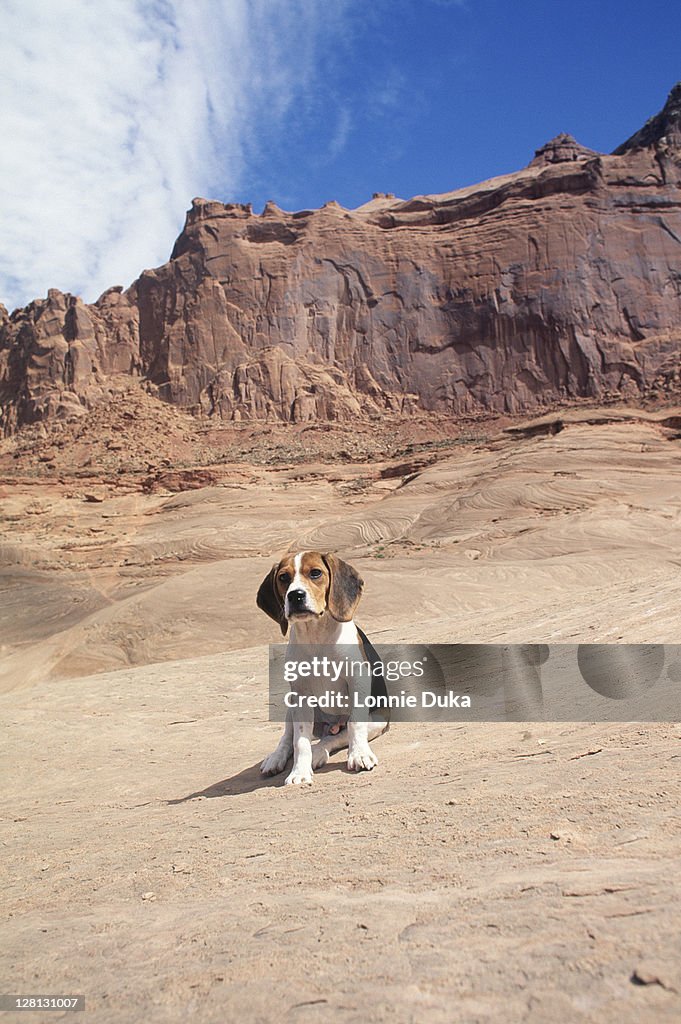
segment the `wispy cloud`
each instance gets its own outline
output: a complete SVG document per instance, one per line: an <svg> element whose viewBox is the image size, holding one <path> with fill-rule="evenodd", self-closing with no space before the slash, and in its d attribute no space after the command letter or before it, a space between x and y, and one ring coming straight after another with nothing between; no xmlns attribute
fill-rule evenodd
<svg viewBox="0 0 681 1024"><path fill-rule="evenodd" d="M355 0L336 0L330 5L311 0L54 0L3 0L0 70L0 297L11 307L43 294L51 285L80 293L92 300L109 284L127 284L144 268L166 260L190 199L196 194L228 196L238 190L244 176L244 153L259 124L274 131L318 74L321 54L332 38L343 33L345 16ZM337 145L343 145L350 121L338 124Z"/></svg>
<svg viewBox="0 0 681 1024"><path fill-rule="evenodd" d="M337 122L327 150L327 160L331 161L338 157L345 147L347 143L352 130L352 120L350 112L345 106L338 111Z"/></svg>

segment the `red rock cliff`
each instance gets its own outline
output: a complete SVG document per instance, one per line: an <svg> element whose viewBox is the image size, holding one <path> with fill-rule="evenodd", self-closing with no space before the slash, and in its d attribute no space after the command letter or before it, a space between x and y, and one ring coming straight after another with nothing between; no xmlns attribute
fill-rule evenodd
<svg viewBox="0 0 681 1024"><path fill-rule="evenodd" d="M562 134L541 148L525 170L450 193L403 200L381 195L354 211L332 202L317 210L286 213L270 202L259 216L246 206L195 199L168 264L143 273L127 292L111 288L92 306L56 291L9 316L0 306L0 422L4 431L57 413L75 413L99 400L112 374L138 374L162 399L227 419L344 419L385 408L407 410L415 406L456 413L530 410L549 402L587 396L635 395L678 385L681 357L681 83L674 88L663 110L612 155L594 153Z"/></svg>

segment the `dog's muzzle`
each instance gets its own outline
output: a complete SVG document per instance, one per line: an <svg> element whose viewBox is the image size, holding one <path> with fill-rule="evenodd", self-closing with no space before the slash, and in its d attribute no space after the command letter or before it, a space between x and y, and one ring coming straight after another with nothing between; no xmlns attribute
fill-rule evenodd
<svg viewBox="0 0 681 1024"><path fill-rule="evenodd" d="M310 612L306 599L307 597L306 591L302 589L296 589L294 590L289 590L286 596L289 610L289 614L296 614Z"/></svg>

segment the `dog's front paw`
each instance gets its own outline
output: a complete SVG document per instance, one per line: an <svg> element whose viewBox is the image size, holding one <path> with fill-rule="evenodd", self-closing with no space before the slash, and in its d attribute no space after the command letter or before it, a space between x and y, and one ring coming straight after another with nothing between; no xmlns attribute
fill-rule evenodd
<svg viewBox="0 0 681 1024"><path fill-rule="evenodd" d="M286 751L276 750L266 757L262 763L260 768L262 775L275 775L281 773L285 768L291 754Z"/></svg>
<svg viewBox="0 0 681 1024"><path fill-rule="evenodd" d="M313 769L317 769L326 765L329 760L329 753L326 747L321 743L317 743L312 748L312 765Z"/></svg>
<svg viewBox="0 0 681 1024"><path fill-rule="evenodd" d="M313 777L311 769L298 769L294 768L285 780L285 785L313 784Z"/></svg>
<svg viewBox="0 0 681 1024"><path fill-rule="evenodd" d="M369 746L367 746L354 749L349 752L347 762L348 770L358 772L364 770L371 771L378 763L378 759Z"/></svg>

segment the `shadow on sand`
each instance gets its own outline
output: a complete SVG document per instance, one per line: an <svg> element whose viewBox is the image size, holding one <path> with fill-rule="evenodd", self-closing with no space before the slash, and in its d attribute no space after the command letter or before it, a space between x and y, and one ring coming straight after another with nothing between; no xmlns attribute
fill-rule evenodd
<svg viewBox="0 0 681 1024"><path fill-rule="evenodd" d="M200 798L218 798L242 795L263 789L283 787L285 778L290 770L290 761L283 773L273 776L265 776L260 773L260 761L253 765L224 780L214 783L202 790L194 792L179 798L167 800L166 804L175 805ZM345 769L345 761L328 762L323 768L315 769L315 775L321 775L331 772ZM289 787L293 789L298 787Z"/></svg>

